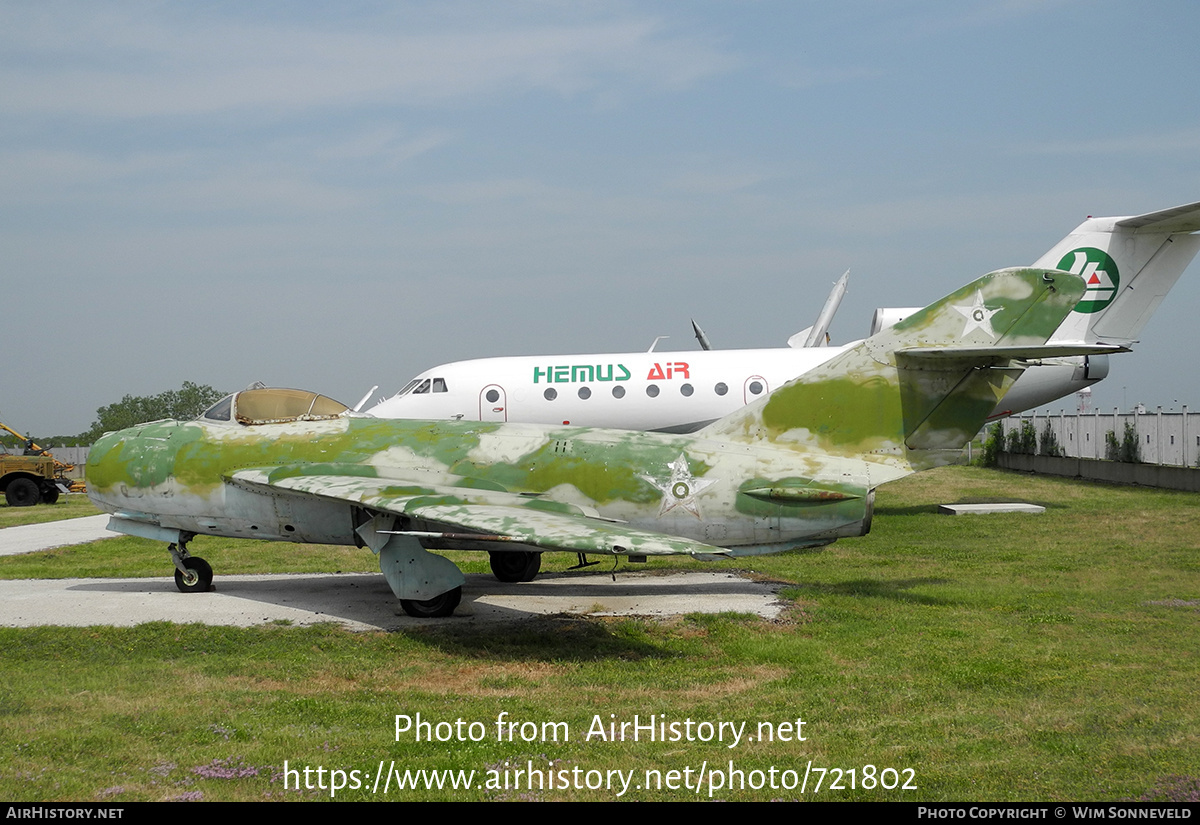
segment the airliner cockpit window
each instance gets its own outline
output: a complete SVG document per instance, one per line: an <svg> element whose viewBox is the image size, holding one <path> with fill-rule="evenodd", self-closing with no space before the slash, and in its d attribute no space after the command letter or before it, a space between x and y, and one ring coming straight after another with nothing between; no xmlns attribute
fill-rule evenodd
<svg viewBox="0 0 1200 825"><path fill-rule="evenodd" d="M432 392L437 393L442 393L447 392L447 388L445 380L442 378L433 378Z"/></svg>
<svg viewBox="0 0 1200 825"><path fill-rule="evenodd" d="M396 395L396 397L401 397L412 391L419 383L420 379L414 379L404 386Z"/></svg>
<svg viewBox="0 0 1200 825"><path fill-rule="evenodd" d="M411 392L414 394L426 394L430 392L430 387L431 383L430 379L425 379Z"/></svg>

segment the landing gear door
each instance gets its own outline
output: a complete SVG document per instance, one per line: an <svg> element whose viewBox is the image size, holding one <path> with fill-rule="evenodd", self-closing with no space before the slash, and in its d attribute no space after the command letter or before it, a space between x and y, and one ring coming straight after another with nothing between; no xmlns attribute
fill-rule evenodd
<svg viewBox="0 0 1200 825"><path fill-rule="evenodd" d="M506 393L501 386L492 384L485 387L481 390L479 399L480 421L503 422L507 422L507 404Z"/></svg>

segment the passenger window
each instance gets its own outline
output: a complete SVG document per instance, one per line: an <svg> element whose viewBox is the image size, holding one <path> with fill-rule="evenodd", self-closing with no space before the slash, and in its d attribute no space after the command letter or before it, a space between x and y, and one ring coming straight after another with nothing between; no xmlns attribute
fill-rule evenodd
<svg viewBox="0 0 1200 825"><path fill-rule="evenodd" d="M749 389L751 393L756 395L760 394L763 390L763 386L759 381L754 381L749 384Z"/></svg>
<svg viewBox="0 0 1200 825"><path fill-rule="evenodd" d="M659 386L655 384L651 384L647 387L646 392L649 397L653 398L658 396L660 391Z"/></svg>
<svg viewBox="0 0 1200 825"><path fill-rule="evenodd" d="M727 386L724 382L720 382L716 384L714 389L716 394L719 396L723 396L727 394L728 390Z"/></svg>
<svg viewBox="0 0 1200 825"><path fill-rule="evenodd" d="M626 392L624 387L619 385L613 387L612 393L613 397L619 399L624 397Z"/></svg>
<svg viewBox="0 0 1200 825"><path fill-rule="evenodd" d="M682 395L686 397L690 397L693 393L694 389L692 385L688 383L686 383L681 386L680 390Z"/></svg>
<svg viewBox="0 0 1200 825"><path fill-rule="evenodd" d="M486 400L490 403L496 403L499 399L499 394L496 390L492 389L487 392L485 396Z"/></svg>
<svg viewBox="0 0 1200 825"><path fill-rule="evenodd" d="M581 387L578 391L578 395L580 399L586 400L591 397L591 392L590 388L586 387Z"/></svg>
<svg viewBox="0 0 1200 825"><path fill-rule="evenodd" d="M547 388L544 392L544 398L549 401L555 400L557 396L557 391L553 388Z"/></svg>

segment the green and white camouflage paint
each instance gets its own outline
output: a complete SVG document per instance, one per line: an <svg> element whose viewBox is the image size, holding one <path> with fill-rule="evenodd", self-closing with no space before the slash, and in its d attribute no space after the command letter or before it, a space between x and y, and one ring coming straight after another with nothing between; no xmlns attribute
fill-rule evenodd
<svg viewBox="0 0 1200 825"><path fill-rule="evenodd" d="M874 488L880 484L954 460L1031 358L1082 352L1044 344L1085 292L1081 277L1056 270L1012 269L990 273L728 417L690 435L476 422L426 422L375 419L346 411L320 419L244 425L235 420L162 421L106 435L92 448L87 465L89 496L113 517L109 528L171 541L181 589L206 588L212 572L187 553L186 543L199 534L364 545L380 555L381 568L405 609L418 615L447 615L457 603L463 578L455 566L427 549L458 548L492 551L493 569L502 577L529 580L543 551L638 556L680 554L706 558L748 555L823 544L869 531ZM232 399L235 411L261 393L290 391L247 390Z"/></svg>

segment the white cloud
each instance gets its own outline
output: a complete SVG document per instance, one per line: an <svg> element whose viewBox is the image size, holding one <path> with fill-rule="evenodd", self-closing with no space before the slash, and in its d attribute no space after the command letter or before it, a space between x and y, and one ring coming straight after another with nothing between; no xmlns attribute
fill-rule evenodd
<svg viewBox="0 0 1200 825"><path fill-rule="evenodd" d="M435 202L458 205L488 203L513 200L524 200L534 198L545 198L556 193L555 189L537 181L528 179L490 179L484 180L446 183L417 187L417 192ZM559 191L559 197L569 194Z"/></svg>
<svg viewBox="0 0 1200 825"><path fill-rule="evenodd" d="M64 213L77 206L100 207L111 217L129 210L142 210L142 217L189 213L195 216L216 211L259 212L276 216L308 212L322 213L361 205L366 197L349 186L320 184L295 165L281 167L267 163L242 162L214 164L194 152L151 152L113 158L105 154L57 150L22 150L0 153L0 206L18 209L51 203Z"/></svg>
<svg viewBox="0 0 1200 825"><path fill-rule="evenodd" d="M1066 138L1016 146L1015 150L1035 154L1062 154L1119 155L1142 156L1148 154L1186 153L1192 159L1200 148L1200 128L1192 127L1167 131L1117 136Z"/></svg>
<svg viewBox="0 0 1200 825"><path fill-rule="evenodd" d="M390 168L394 168L448 143L453 138L449 132L442 130L431 130L415 136L409 136L399 128L388 127L369 129L316 150L314 154L318 158L334 160L381 160Z"/></svg>
<svg viewBox="0 0 1200 825"><path fill-rule="evenodd" d="M540 90L567 97L615 83L634 83L640 88L676 89L732 67L733 59L705 42L670 34L657 21L643 17L545 24L495 22L491 28L414 31L392 16L356 21L357 29L326 30L329 24L290 21L274 24L217 18L186 19L161 7L96 8L73 5L51 11L9 7L0 14L0 49L9 55L0 68L0 111L126 117L203 114L250 109L283 112L311 107L370 104L441 105L465 98Z"/></svg>

